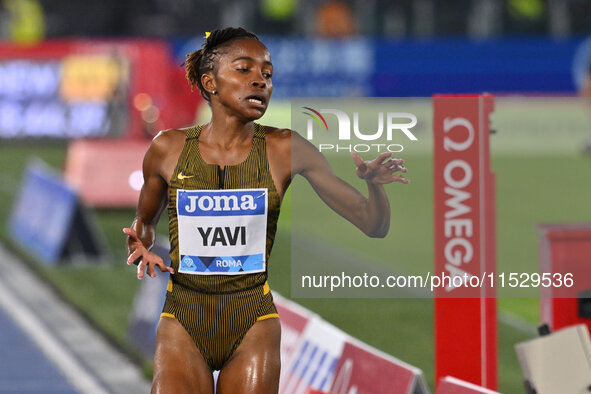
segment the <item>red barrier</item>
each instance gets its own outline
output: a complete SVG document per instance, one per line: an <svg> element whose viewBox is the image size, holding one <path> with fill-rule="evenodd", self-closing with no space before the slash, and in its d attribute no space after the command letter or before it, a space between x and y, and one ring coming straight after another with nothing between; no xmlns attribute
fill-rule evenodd
<svg viewBox="0 0 591 394"><path fill-rule="evenodd" d="M137 203L140 189L143 184L142 163L144 155L149 145L149 141L109 140L78 140L70 143L66 162L65 177L68 183L74 187L86 205L94 207L135 207Z"/></svg>
<svg viewBox="0 0 591 394"><path fill-rule="evenodd" d="M450 279L447 286L435 288L435 358L437 379L451 375L481 386L497 389L497 333L496 302L494 290L486 285L473 287L465 285L464 281L474 278L482 281L487 275L496 273L495 238L495 217L494 176L490 170L489 136L489 115L493 110L494 102L492 96L435 96L433 100L434 106L434 154L435 274L440 277L458 278L455 284Z"/></svg>
<svg viewBox="0 0 591 394"><path fill-rule="evenodd" d="M548 224L538 226L538 230L540 246L540 273L552 275L553 279L562 278L562 287L555 281L556 285L547 287L541 286L541 297L540 301L542 322L548 324L553 331L561 328L578 324L586 324L591 332L591 317L579 317L579 302L578 297L591 290L591 223L573 223L571 224ZM591 298L588 293L584 298ZM572 284L568 278L572 279Z"/></svg>
<svg viewBox="0 0 591 394"><path fill-rule="evenodd" d="M282 330L281 357L282 364L279 393L285 394L306 393L312 394L329 393L335 394L360 393L402 393L425 394L429 392L421 370L367 345L351 337L304 308L274 293L274 299L280 318Z"/></svg>
<svg viewBox="0 0 591 394"><path fill-rule="evenodd" d="M357 393L387 394L392 393L408 394L415 393L429 393L422 377L422 373L419 369L385 354L380 353L364 344L349 341L345 344L336 369L335 378L330 393L338 394Z"/></svg>
<svg viewBox="0 0 591 394"><path fill-rule="evenodd" d="M310 321L315 315L311 312L295 303L284 298L274 292L274 302L280 317L281 329L281 373L280 380L282 389L289 375L289 371L296 355L296 351L301 345L303 333Z"/></svg>
<svg viewBox="0 0 591 394"><path fill-rule="evenodd" d="M452 377L446 376L439 381L436 392L438 394L499 394L495 391L492 391L480 386L475 385Z"/></svg>

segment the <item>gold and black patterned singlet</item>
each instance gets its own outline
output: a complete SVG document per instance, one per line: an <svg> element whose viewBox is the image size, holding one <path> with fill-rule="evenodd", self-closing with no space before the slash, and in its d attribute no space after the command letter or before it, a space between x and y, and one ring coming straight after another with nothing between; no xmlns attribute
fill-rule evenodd
<svg viewBox="0 0 591 394"><path fill-rule="evenodd" d="M199 126L188 128L185 144L170 181L168 209L172 267L176 270L169 282L166 300L162 316L177 319L185 328L194 341L206 361L213 370L220 370L235 350L250 327L258 320L278 317L266 279L269 256L273 245L280 208L280 199L269 170L265 139L265 127L255 123L255 129L251 151L245 161L236 165L226 165L223 170L217 165L206 163L201 156L199 149L199 136L203 127ZM268 203L265 254L265 270L261 272L232 275L207 275L179 273L180 260L179 251L179 225L177 213L177 190L218 190L221 189L267 189Z"/></svg>

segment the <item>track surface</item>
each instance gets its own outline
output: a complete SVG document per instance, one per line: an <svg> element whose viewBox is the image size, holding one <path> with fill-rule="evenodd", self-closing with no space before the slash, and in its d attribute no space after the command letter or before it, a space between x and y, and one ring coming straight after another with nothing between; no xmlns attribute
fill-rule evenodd
<svg viewBox="0 0 591 394"><path fill-rule="evenodd" d="M21 261L9 253L0 244L0 393L90 393L94 394L113 393L147 393L150 389L149 383L145 381L138 368L99 334L67 304L63 301Z"/></svg>

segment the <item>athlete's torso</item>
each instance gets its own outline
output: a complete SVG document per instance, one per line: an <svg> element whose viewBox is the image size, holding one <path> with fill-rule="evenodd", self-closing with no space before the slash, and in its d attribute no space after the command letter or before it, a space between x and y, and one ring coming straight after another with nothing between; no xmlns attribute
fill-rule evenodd
<svg viewBox="0 0 591 394"><path fill-rule="evenodd" d="M266 269L261 272L237 275L197 275L178 273L179 267L179 240L177 208L177 190L267 189L267 223L265 257L265 261L268 262L275 235L280 207L280 197L275 187L269 167L265 137L265 127L255 123L255 127L251 151L243 162L235 165L227 165L222 169L219 165L206 163L203 159L199 150L199 137L202 127L197 126L187 129L186 140L174 170L170 179L168 201L169 227L172 266L177 273L173 276L173 281L177 284L192 288L197 291L207 293L227 293L262 285L266 279Z"/></svg>

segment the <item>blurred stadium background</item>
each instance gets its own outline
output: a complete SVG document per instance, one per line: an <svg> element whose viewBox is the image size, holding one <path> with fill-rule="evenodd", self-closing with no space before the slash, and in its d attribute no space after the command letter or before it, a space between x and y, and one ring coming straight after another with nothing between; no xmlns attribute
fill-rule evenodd
<svg viewBox="0 0 591 394"><path fill-rule="evenodd" d="M535 225L545 222L578 222L591 220L591 167L585 152L591 132L591 108L582 96L591 93L588 73L591 62L591 0L352 0L346 1L298 0L106 0L99 2L52 0L5 0L0 3L0 217L0 242L14 253L124 353L143 367L147 379L151 373L151 358L129 338L134 299L141 285L127 264L122 230L134 217L133 203L138 187L136 169L150 139L160 129L186 126L207 118L207 107L184 81L183 56L201 46L205 31L231 25L244 27L258 33L271 52L274 65L274 99L262 123L290 127L290 97L427 97L440 93L492 93L500 97L493 117L492 166L497 176L497 240L499 269L536 271L538 266L538 242ZM434 389L432 299L300 299L296 301L354 337L422 369L430 385ZM412 273L413 262L433 262L432 159L428 142L405 155L413 182L408 188L390 188L395 227L388 238L403 268ZM539 320L539 302L535 293L529 298L500 298L499 347L499 392L522 393L522 376L512 345L533 336ZM337 231L327 232L315 226L292 229L287 196L269 272L271 287L289 297L290 231L308 232L327 244L344 236ZM77 196L67 207L56 202L24 213L19 207L19 190L37 169L46 177ZM54 249L52 256L35 249L26 228L16 241L20 219L44 225L48 217L68 227L50 230L61 234L40 249ZM335 160L335 171L344 177L350 176L350 162ZM393 251L375 248L375 259L386 261ZM162 217L158 233L167 236L167 220ZM427 115L431 108L427 99L420 106ZM427 140L431 129L427 123L423 134ZM31 159L42 160L45 165L31 165ZM63 211L68 218L50 216ZM24 206L40 206L33 199Z"/></svg>

